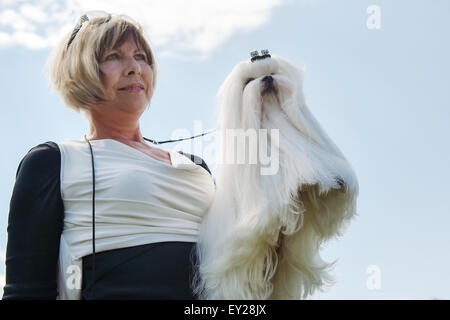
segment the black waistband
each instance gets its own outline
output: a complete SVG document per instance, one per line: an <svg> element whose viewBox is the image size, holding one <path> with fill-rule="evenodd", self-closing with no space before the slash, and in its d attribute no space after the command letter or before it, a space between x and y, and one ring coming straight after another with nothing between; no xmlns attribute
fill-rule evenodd
<svg viewBox="0 0 450 320"><path fill-rule="evenodd" d="M91 295L92 263L92 254L83 258L82 299L88 299L192 299L196 299L191 289L191 285L194 269L193 265L197 262L195 252L195 242L161 242L95 253L95 284L94 296Z"/></svg>

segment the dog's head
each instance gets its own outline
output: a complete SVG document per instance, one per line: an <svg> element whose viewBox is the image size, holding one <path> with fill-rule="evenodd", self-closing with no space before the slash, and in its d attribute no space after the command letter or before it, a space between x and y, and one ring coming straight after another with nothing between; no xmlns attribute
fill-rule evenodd
<svg viewBox="0 0 450 320"><path fill-rule="evenodd" d="M252 61L244 61L235 66L220 88L218 94L218 127L223 129L238 128L248 129L253 128L276 128L283 129L287 126L318 142L316 131L311 125L311 115L306 105L303 90L304 67L298 67L289 61L277 55Z"/></svg>
<svg viewBox="0 0 450 320"><path fill-rule="evenodd" d="M303 69L295 66L285 59L274 55L274 56L252 61L244 61L235 66L222 85L218 94L219 98L226 98L231 94L237 98L243 98L244 101L249 100L249 96L256 97L265 98L278 95L282 98L294 97L294 96L302 86L303 78Z"/></svg>

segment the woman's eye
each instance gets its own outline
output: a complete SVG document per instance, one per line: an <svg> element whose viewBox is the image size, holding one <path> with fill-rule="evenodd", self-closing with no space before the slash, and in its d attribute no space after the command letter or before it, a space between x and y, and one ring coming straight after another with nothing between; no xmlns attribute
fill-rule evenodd
<svg viewBox="0 0 450 320"><path fill-rule="evenodd" d="M110 54L112 55L108 55L105 60L110 60L119 56L116 54Z"/></svg>
<svg viewBox="0 0 450 320"><path fill-rule="evenodd" d="M245 86L250 82L254 80L254 78L250 78L246 80L245 85Z"/></svg>
<svg viewBox="0 0 450 320"><path fill-rule="evenodd" d="M146 56L142 54L139 54L135 56L138 57L140 58L138 59L146 60Z"/></svg>

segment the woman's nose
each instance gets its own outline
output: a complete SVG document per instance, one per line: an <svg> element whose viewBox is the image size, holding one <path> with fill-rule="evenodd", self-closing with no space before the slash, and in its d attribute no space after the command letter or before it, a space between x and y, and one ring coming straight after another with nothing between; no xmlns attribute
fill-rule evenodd
<svg viewBox="0 0 450 320"><path fill-rule="evenodd" d="M141 72L141 68L138 62L134 58L128 59L127 58L126 73L127 75L138 74L142 73Z"/></svg>

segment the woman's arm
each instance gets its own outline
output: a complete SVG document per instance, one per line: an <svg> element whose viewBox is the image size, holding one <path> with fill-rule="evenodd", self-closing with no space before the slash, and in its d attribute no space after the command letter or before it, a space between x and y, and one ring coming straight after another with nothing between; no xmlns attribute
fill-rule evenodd
<svg viewBox="0 0 450 320"><path fill-rule="evenodd" d="M60 191L60 172L61 160L59 148L55 142L48 142L32 148L19 164L11 200L7 231L8 231L8 239L6 253L6 284L4 288L3 299L55 299L57 295L57 265L59 254L60 236L63 228L64 208Z"/></svg>

